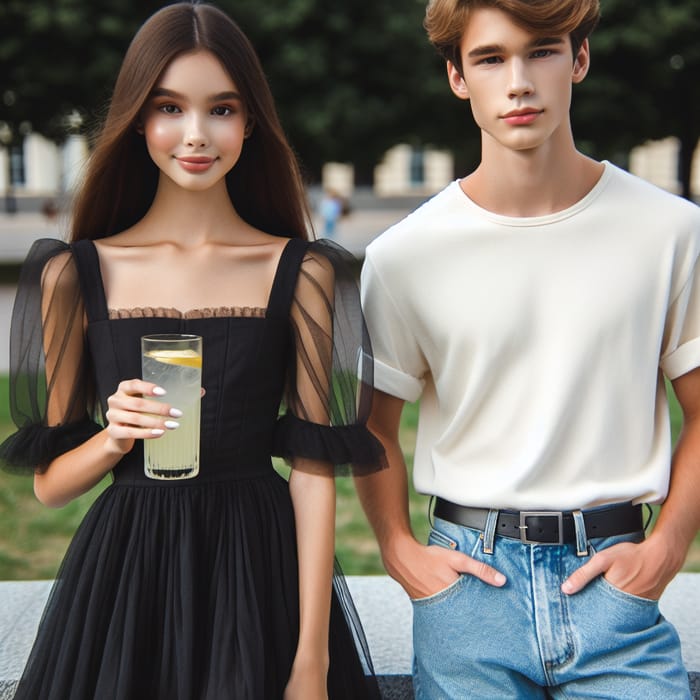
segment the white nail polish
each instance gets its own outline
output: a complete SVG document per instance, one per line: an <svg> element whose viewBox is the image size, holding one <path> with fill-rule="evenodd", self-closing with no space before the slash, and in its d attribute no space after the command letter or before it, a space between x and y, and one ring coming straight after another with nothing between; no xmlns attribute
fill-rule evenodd
<svg viewBox="0 0 700 700"><path fill-rule="evenodd" d="M180 424L178 422L169 420L164 422L164 424L166 428L170 429L174 429L178 428Z"/></svg>
<svg viewBox="0 0 700 700"><path fill-rule="evenodd" d="M157 386L152 391L153 395L159 396L163 396L167 393L166 390L161 387Z"/></svg>
<svg viewBox="0 0 700 700"><path fill-rule="evenodd" d="M159 436L163 434L164 434L165 431L161 429L153 429L152 428L151 433L153 436Z"/></svg>
<svg viewBox="0 0 700 700"><path fill-rule="evenodd" d="M182 411L176 408L171 408L169 412L170 417L179 418L183 415Z"/></svg>

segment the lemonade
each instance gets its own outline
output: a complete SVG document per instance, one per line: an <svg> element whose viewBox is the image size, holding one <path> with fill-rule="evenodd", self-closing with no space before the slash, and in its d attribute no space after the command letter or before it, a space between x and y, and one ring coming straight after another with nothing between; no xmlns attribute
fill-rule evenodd
<svg viewBox="0 0 700 700"><path fill-rule="evenodd" d="M165 402L182 411L182 417L177 419L179 427L173 430L167 430L161 437L144 441L144 468L147 476L158 479L178 479L195 477L199 470L200 398L202 358L201 338L197 336L171 334L142 337L142 374L144 381L153 382L167 391L164 397L151 397L157 401Z"/></svg>

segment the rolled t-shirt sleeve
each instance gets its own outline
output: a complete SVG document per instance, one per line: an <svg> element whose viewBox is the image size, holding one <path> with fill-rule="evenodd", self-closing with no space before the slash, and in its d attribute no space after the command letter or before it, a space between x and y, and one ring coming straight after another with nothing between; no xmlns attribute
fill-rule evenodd
<svg viewBox="0 0 700 700"><path fill-rule="evenodd" d="M362 305L368 328L374 355L374 376L376 389L410 402L417 400L423 391L425 374L427 370L425 359L410 324L394 299L402 297L402 291L389 284L368 249L362 270L361 281Z"/></svg>
<svg viewBox="0 0 700 700"><path fill-rule="evenodd" d="M690 274L681 290L680 294L674 299L668 310L660 366L667 377L672 380L700 366L700 260L696 258Z"/></svg>

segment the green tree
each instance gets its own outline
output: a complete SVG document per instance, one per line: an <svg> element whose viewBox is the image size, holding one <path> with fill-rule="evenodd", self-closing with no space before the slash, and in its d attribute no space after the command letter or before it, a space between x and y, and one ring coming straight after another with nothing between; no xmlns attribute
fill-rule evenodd
<svg viewBox="0 0 700 700"><path fill-rule="evenodd" d="M383 0L374 4L361 0L269 0L262 10L257 1L221 0L221 6L231 12L255 44L271 83L285 127L307 170L315 180L319 175L321 165L328 160L352 161L361 182L369 182L374 165L388 148L402 141L423 142L426 129L434 115L430 83L442 82L433 71L434 52L425 39L421 24L425 5L424 0Z"/></svg>
<svg viewBox="0 0 700 700"><path fill-rule="evenodd" d="M692 158L700 136L700 0L646 0L642 3L632 0L602 0L603 18L591 39L592 65L590 73L582 85L576 87L574 99L574 131L591 153L620 161L632 147L649 139L673 136L679 139L679 178L683 196L690 198L691 168Z"/></svg>
<svg viewBox="0 0 700 700"><path fill-rule="evenodd" d="M271 83L285 128L311 179L319 178L321 165L328 160L353 161L363 181L371 179L372 168L387 148L400 141L424 142L423 130L430 133L442 119L433 99L447 103L441 72L434 72L436 58L421 29L424 0L390 0L369 4L355 0L270 0L261 6L258 0L219 0L218 5L236 19L255 44ZM17 139L22 124L59 142L67 133L66 116L78 112L83 116L83 129L93 125L109 95L124 51L136 28L164 2L125 0L6 0L0 7L0 120L8 124Z"/></svg>
<svg viewBox="0 0 700 700"><path fill-rule="evenodd" d="M466 104L451 96L443 64L427 41L422 25L425 0L383 0L374 4L359 0L239 0L220 0L217 4L233 16L255 44L271 83L285 128L311 180L318 180L321 165L327 160L353 161L361 182L370 182L372 169L386 149L399 142L449 148L456 154L457 172L464 173L478 161L479 135ZM593 64L589 77L575 90L573 108L574 130L583 148L590 154L624 163L628 149L653 137L676 136L681 142L680 176L686 196L689 192L691 156L700 135L700 0L602 0L603 20L592 40ZM136 28L164 1L150 0L5 0L0 5L0 122L5 122L17 138L22 124L59 141L66 135L66 116L76 111L84 117L83 128L93 125L111 91L122 56Z"/></svg>
<svg viewBox="0 0 700 700"><path fill-rule="evenodd" d="M0 119L11 127L14 135L18 135L22 124L57 141L64 139L69 125L66 118L74 112L80 113L88 124L109 95L121 58L130 38L150 3L119 0L50 0L5 0L0 6L0 94L2 98ZM152 8L160 4L151 2Z"/></svg>
<svg viewBox="0 0 700 700"><path fill-rule="evenodd" d="M582 150L596 157L606 158L625 166L630 149L648 140L673 136L679 139L679 179L683 196L690 198L691 168L692 160L700 136L700 0L602 0L602 22L591 37L592 64L589 74L582 84L575 86L572 107L574 134ZM469 108L450 96L450 105L438 93L447 96L449 91L444 75L444 69L440 68L440 82L428 81L427 91L433 91L434 109L428 113L430 124L417 133L425 140L439 146L461 149L464 164L475 160L478 137L471 130L471 119L465 111ZM459 166L458 173L467 169Z"/></svg>

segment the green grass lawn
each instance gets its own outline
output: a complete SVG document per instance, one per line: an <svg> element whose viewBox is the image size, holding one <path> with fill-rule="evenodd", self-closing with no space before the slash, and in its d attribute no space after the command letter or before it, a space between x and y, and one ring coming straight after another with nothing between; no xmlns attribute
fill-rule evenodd
<svg viewBox="0 0 700 700"><path fill-rule="evenodd" d="M95 489L61 509L50 509L41 505L33 495L31 478L0 473L0 580L17 580L53 578L65 550L77 526L96 496L109 483L107 479ZM356 497L352 479L342 478L337 481L337 554L346 574L377 574L383 571L376 543ZM417 405L407 405L402 419L401 440L411 470L417 420ZM429 500L410 489L410 504L413 527L417 536L425 541L428 529L427 509ZM8 394L7 377L0 378L0 440L12 431L5 398ZM685 570L700 571L700 536L688 555ZM672 425L675 438L682 418L677 403L672 398Z"/></svg>

